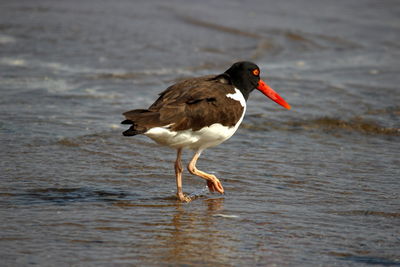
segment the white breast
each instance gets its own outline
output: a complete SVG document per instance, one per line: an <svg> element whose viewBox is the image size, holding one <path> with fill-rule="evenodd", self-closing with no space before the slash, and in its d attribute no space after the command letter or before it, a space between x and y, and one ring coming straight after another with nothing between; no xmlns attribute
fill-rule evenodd
<svg viewBox="0 0 400 267"><path fill-rule="evenodd" d="M246 108L246 101L243 95L240 91L241 90L239 90L235 88L235 93L233 94L227 94L226 96L235 100L239 101L242 106L242 108L243 106L245 110Z"/></svg>
<svg viewBox="0 0 400 267"><path fill-rule="evenodd" d="M235 88L235 94L227 94L226 96L240 102L243 107L243 112L237 123L231 127L224 126L219 123L215 123L209 126L196 131L190 129L178 132L168 129L172 125L168 125L161 127L153 127L144 134L159 144L168 146L174 148L186 148L198 150L218 145L231 137L236 131L243 120L246 109L246 102L241 92Z"/></svg>

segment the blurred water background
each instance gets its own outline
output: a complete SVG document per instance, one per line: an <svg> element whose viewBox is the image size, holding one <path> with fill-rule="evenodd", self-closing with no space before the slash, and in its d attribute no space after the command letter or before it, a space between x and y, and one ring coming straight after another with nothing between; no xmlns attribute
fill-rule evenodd
<svg viewBox="0 0 400 267"><path fill-rule="evenodd" d="M400 266L400 104L400 2L387 0L214 1L103 1L99 0L69 1L2 1L0 11L0 249L0 266L67 266L130 266ZM232 138L220 146L205 151L199 161L198 167L219 176L227 193L223 196L207 193L203 180L184 173L184 191L200 197L187 205L176 201L173 163L176 151L158 146L144 136L128 138L122 136L121 113L130 109L148 107L156 98L157 94L179 79L222 72L237 60L252 60L262 68L261 76L293 106L291 111L284 110L256 91L251 95L243 124ZM186 151L184 159L188 160L192 152Z"/></svg>

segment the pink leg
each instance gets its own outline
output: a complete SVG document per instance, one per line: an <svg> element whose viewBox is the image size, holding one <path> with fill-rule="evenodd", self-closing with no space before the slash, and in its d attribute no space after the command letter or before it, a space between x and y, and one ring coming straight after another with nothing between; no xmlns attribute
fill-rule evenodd
<svg viewBox="0 0 400 267"><path fill-rule="evenodd" d="M191 174L195 175L207 180L207 185L208 187L211 192L215 192L216 191L222 194L224 193L224 190L221 183L217 177L211 174L206 173L197 169L196 164L198 159L201 154L202 150L198 150L193 157L189 164L187 168Z"/></svg>
<svg viewBox="0 0 400 267"><path fill-rule="evenodd" d="M177 192L177 196L180 201L185 202L189 202L191 201L190 197L186 196L183 194L182 185L182 175L183 169L181 161L182 148L179 148L177 151L177 157L175 163L175 170L176 178Z"/></svg>

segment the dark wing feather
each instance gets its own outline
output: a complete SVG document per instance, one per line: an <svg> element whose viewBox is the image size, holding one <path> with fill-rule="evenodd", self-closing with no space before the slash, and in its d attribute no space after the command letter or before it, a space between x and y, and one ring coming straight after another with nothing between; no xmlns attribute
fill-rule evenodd
<svg viewBox="0 0 400 267"><path fill-rule="evenodd" d="M148 110L134 110L123 113L125 116L136 128L149 129L153 127L171 125L170 128L175 131L188 129L197 130L215 123L220 123L225 126L234 126L242 114L243 108L237 100L226 97L226 94L235 93L234 88L222 74L218 76L207 76L185 80L177 83L171 86L161 93L158 99L150 106Z"/></svg>
<svg viewBox="0 0 400 267"><path fill-rule="evenodd" d="M194 78L187 79L170 86L165 90L159 94L159 98L149 107L149 110L155 110L153 111L159 110L163 106L168 105L172 103L176 103L177 100L182 100L191 92L192 88L196 87L202 84L212 81L215 77L215 75L208 75L210 76L205 76Z"/></svg>

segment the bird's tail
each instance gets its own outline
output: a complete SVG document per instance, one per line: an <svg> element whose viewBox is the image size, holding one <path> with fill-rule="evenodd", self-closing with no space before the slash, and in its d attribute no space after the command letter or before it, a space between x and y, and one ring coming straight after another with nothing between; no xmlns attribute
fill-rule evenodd
<svg viewBox="0 0 400 267"><path fill-rule="evenodd" d="M132 136L145 133L147 130L156 125L159 119L159 115L158 113L143 109L136 109L138 110L133 110L123 113L123 114L126 118L125 120L120 123L123 124L131 125L129 129L123 132L124 137L125 136Z"/></svg>
<svg viewBox="0 0 400 267"><path fill-rule="evenodd" d="M133 136L135 135L144 133L145 131L140 130L136 129L135 124L133 124L130 128L122 133L125 136ZM126 124L128 123L124 123L122 124ZM125 122L128 120L123 121Z"/></svg>

